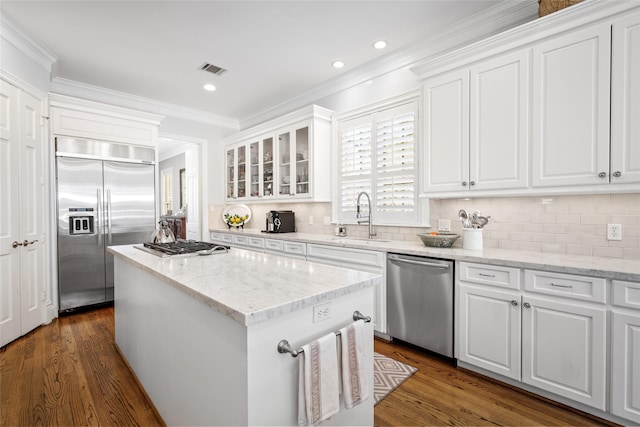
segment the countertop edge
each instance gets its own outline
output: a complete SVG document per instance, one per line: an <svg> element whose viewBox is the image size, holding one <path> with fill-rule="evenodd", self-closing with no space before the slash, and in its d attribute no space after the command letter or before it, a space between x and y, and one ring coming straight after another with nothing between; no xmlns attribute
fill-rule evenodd
<svg viewBox="0 0 640 427"><path fill-rule="evenodd" d="M502 249L466 250L458 247L448 248L432 248L424 246L421 242L399 241L382 241L347 238L339 238L331 235L302 233L265 233L258 230L249 229L243 230L212 229L208 231L234 235L242 235L310 244L318 244L346 248L447 259L456 261L471 262L528 269L551 271L561 273L585 275L615 280L640 282L640 261L626 259L520 251Z"/></svg>
<svg viewBox="0 0 640 427"><path fill-rule="evenodd" d="M138 267L177 289L189 295L221 313L245 326L250 326L274 318L327 301L371 287L382 284L382 276L366 273L362 273L367 275L372 276L337 289L328 290L302 298L295 299L289 302L278 305L257 310L250 313L243 313L171 277L160 272L140 261L129 256L116 246L107 248L109 252L127 262ZM131 248L133 245L126 245L125 248ZM151 254L145 254L151 257L156 257Z"/></svg>

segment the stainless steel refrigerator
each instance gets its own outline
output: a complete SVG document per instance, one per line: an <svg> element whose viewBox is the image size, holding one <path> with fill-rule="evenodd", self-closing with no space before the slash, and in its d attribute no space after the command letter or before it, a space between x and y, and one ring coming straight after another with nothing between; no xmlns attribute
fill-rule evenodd
<svg viewBox="0 0 640 427"><path fill-rule="evenodd" d="M155 149L108 142L56 137L57 183L57 224L59 311L64 312L87 306L113 301L113 255L106 250L108 246L141 243L149 240L155 228L156 217L155 206Z"/></svg>

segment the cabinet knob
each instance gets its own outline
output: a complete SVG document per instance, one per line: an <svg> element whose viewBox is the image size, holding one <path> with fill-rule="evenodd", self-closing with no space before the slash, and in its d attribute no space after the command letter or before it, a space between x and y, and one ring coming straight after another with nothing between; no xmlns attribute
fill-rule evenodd
<svg viewBox="0 0 640 427"><path fill-rule="evenodd" d="M512 300L511 303L512 306L518 306L518 301L514 300Z"/></svg>
<svg viewBox="0 0 640 427"><path fill-rule="evenodd" d="M617 178L621 176L622 175L620 171L615 171L613 174L613 176Z"/></svg>
<svg viewBox="0 0 640 427"><path fill-rule="evenodd" d="M469 184L470 186L474 186L475 185L475 181L470 181Z"/></svg>
<svg viewBox="0 0 640 427"><path fill-rule="evenodd" d="M18 246L22 246L23 244L24 243L20 243L16 241L12 242L12 248L17 248Z"/></svg>
<svg viewBox="0 0 640 427"><path fill-rule="evenodd" d="M532 306L528 303L526 302L522 305L526 308L530 308Z"/></svg>
<svg viewBox="0 0 640 427"><path fill-rule="evenodd" d="M465 181L464 181L460 184L463 186L467 186L467 182Z"/></svg>
<svg viewBox="0 0 640 427"><path fill-rule="evenodd" d="M608 175L604 172L600 172L598 175L598 177L603 178L604 178Z"/></svg>

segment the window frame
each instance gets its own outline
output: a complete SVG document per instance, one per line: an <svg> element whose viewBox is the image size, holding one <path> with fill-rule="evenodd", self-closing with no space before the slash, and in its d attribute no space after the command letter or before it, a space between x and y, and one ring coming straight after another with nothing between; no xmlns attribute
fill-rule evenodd
<svg viewBox="0 0 640 427"><path fill-rule="evenodd" d="M371 131L372 137L370 144L372 145L372 168L368 184L370 191L368 192L372 200L372 206L376 207L372 213L372 220L375 225L384 226L417 227L429 226L429 206L428 199L420 196L421 181L420 174L422 163L421 149L422 133L422 96L420 91L415 91L377 103L368 105L351 111L335 115L333 124L334 134L332 146L333 151L332 174L334 178L334 184L332 194L332 215L334 223L349 224L357 224L355 210L342 211L342 185L343 181L342 168L342 124L347 122L370 117L372 125ZM414 188L413 200L415 208L412 218L399 218L396 222L387 215L380 213L377 207L376 183L379 170L376 157L377 139L373 136L377 131L377 124L381 124L383 120L375 121L375 116L390 110L412 104L415 112L414 131L414 168L413 172Z"/></svg>
<svg viewBox="0 0 640 427"><path fill-rule="evenodd" d="M167 215L170 208L172 212L173 210L173 167L161 169L160 179L161 187L160 189L161 193L161 203L160 210L162 217ZM167 194L165 182L165 178L169 179L171 187L168 195L171 206L168 209L167 204Z"/></svg>

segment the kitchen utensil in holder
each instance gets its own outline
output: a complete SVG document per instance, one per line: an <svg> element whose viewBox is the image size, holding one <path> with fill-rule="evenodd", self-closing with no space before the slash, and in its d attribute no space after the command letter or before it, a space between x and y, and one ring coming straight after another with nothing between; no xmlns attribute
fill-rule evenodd
<svg viewBox="0 0 640 427"><path fill-rule="evenodd" d="M483 250L483 229L481 228L474 229L470 228L463 228L463 249L474 250Z"/></svg>

